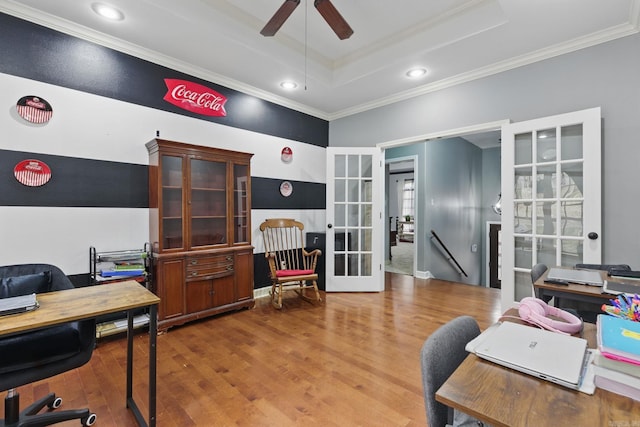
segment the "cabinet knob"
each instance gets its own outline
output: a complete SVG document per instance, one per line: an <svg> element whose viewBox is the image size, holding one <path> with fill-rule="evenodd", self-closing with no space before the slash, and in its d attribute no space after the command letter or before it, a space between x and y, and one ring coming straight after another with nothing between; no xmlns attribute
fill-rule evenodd
<svg viewBox="0 0 640 427"><path fill-rule="evenodd" d="M191 275L195 277L196 275L197 277L198 273L194 271L194 272L191 273Z"/></svg>
<svg viewBox="0 0 640 427"><path fill-rule="evenodd" d="M195 260L191 260L191 265L196 265L197 264L197 260L193 259Z"/></svg>

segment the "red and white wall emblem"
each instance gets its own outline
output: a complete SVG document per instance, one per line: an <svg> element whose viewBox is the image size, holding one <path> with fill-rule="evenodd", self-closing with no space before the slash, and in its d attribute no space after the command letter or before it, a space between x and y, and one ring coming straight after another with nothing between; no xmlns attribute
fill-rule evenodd
<svg viewBox="0 0 640 427"><path fill-rule="evenodd" d="M31 159L20 161L14 168L14 176L21 184L32 187L42 186L50 180L51 176L51 170L47 164L39 160Z"/></svg>
<svg viewBox="0 0 640 427"><path fill-rule="evenodd" d="M228 98L205 86L192 82L176 79L164 79L167 88L167 92L163 99L168 102L182 109L199 114L210 116L226 116L226 112L224 106Z"/></svg>

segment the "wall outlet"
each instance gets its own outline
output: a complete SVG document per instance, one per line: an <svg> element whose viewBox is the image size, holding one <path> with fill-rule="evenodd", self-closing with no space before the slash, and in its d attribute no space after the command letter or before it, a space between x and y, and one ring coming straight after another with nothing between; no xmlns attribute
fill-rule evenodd
<svg viewBox="0 0 640 427"><path fill-rule="evenodd" d="M476 253L478 249L478 245L476 244L472 244L471 247L471 252Z"/></svg>

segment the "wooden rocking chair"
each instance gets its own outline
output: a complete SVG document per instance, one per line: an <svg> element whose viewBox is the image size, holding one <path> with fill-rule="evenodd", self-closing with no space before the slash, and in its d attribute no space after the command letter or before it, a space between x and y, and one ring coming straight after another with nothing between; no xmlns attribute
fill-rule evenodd
<svg viewBox="0 0 640 427"><path fill-rule="evenodd" d="M293 219L278 218L265 220L260 226L263 237L265 249L265 256L268 261L272 286L271 293L271 301L276 309L282 309L282 295L284 291L293 290L303 299L309 301L322 301L317 286L318 275L316 271L317 260L322 252L318 249L307 252L304 247L303 240L303 224ZM309 297L306 292L312 288L316 297Z"/></svg>

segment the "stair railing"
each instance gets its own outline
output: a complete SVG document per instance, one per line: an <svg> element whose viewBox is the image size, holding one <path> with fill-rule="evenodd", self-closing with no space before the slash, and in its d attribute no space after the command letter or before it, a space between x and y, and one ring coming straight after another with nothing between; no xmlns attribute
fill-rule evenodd
<svg viewBox="0 0 640 427"><path fill-rule="evenodd" d="M464 270L446 246L438 236L433 229L431 231L431 235L430 240L433 242L437 242L436 246L445 257L458 271L458 273L468 277L467 273Z"/></svg>

